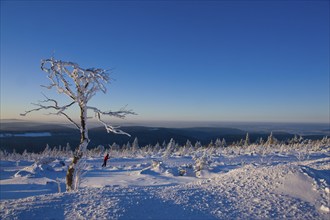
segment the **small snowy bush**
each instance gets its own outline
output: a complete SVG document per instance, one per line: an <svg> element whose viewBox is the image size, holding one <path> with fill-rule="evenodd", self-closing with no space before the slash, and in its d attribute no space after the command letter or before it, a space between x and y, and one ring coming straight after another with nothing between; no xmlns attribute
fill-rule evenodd
<svg viewBox="0 0 330 220"><path fill-rule="evenodd" d="M195 162L194 169L194 170L196 173L202 170L208 170L209 166L209 165L211 162L211 161L207 153L207 151L204 151L201 157L194 157Z"/></svg>

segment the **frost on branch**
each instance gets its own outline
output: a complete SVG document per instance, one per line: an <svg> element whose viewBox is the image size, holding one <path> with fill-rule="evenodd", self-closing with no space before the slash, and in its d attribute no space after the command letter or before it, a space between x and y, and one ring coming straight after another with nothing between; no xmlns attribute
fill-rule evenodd
<svg viewBox="0 0 330 220"><path fill-rule="evenodd" d="M44 95L45 96L45 100L41 101L38 102L40 103L31 103L36 106L37 106L37 108L27 111L24 113L20 114L21 116L25 116L30 113L34 111L45 110L55 110L55 112L51 113L48 114L52 115L62 115L66 117L71 123L75 125L75 127L79 129L80 131L80 126L68 115L63 111L67 110L70 107L76 103L74 101L69 104L62 106L60 106L56 100L48 98L48 97Z"/></svg>
<svg viewBox="0 0 330 220"><path fill-rule="evenodd" d="M122 134L126 135L130 137L130 134L127 133L117 128L120 128L117 126L112 126L103 121L101 117L102 115L105 116L111 116L123 119L126 115L131 114L136 114L131 110L127 110L124 108L123 108L118 111L114 112L110 111L106 112L100 110L94 107L87 106L87 109L93 110L95 114L96 119L105 126L105 130L106 129L108 133Z"/></svg>
<svg viewBox="0 0 330 220"><path fill-rule="evenodd" d="M118 134L130 135L116 127L108 124L101 118L104 116L111 116L123 119L126 115L135 114L132 110L127 110L123 108L118 111L102 111L95 107L88 106L88 103L95 94L99 91L106 93L106 84L110 82L109 71L97 68L90 68L86 69L82 68L77 64L72 62L67 62L50 58L41 61L41 69L48 74L46 75L50 81L50 85L42 86L48 89L55 89L60 94L64 94L70 98L71 102L65 105L60 105L57 100L49 98L44 95L45 99L36 104L34 109L27 111L20 115L25 116L31 112L43 110L52 110L49 114L63 116L73 124L80 130L81 137L80 144L74 155L73 161L69 167L67 175L67 190L69 191L73 189L73 176L76 165L83 155L86 150L89 143L87 123L88 118L87 111L91 110L95 113L95 117L100 123L104 125L108 133L111 132ZM79 122L76 121L65 112L74 105L78 105L80 112Z"/></svg>
<svg viewBox="0 0 330 220"><path fill-rule="evenodd" d="M42 60L41 65L41 69L48 74L48 78L51 82L49 86L44 86L49 89L55 87L58 93L63 93L67 95L78 103L86 103L95 95L97 91L101 91L106 94L106 88L105 84L109 82L110 78L107 70L93 68L85 69L81 68L78 64L72 62L58 61L53 58L50 59Z"/></svg>
<svg viewBox="0 0 330 220"><path fill-rule="evenodd" d="M102 119L102 116L111 116L123 119L126 115L135 114L132 110L127 110L123 108L118 111L102 111L95 107L87 106L88 102L98 91L107 92L106 85L110 81L109 72L110 71L97 68L93 68L83 69L76 63L57 60L51 58L41 61L41 69L47 73L47 76L50 81L50 85L42 86L48 89L56 89L57 93L66 95L73 101L70 103L65 105L61 105L55 100L45 96L45 100L38 102L40 103L34 104L37 107L20 115L24 116L34 111L45 110L52 110L54 111L48 114L63 116L69 120L77 128L86 136L82 139L88 139L86 123L87 121L87 111L92 110L95 114L95 118L106 127L107 132L112 132L118 134L130 135L116 127L108 124ZM80 123L78 123L71 118L65 111L73 105L76 104L80 107L81 112L80 119Z"/></svg>

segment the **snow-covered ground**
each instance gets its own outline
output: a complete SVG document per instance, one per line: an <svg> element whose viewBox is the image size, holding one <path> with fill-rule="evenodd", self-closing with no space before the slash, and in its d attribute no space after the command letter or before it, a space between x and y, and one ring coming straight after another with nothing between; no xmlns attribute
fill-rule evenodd
<svg viewBox="0 0 330 220"><path fill-rule="evenodd" d="M65 192L65 175L70 159L57 159L47 164L43 162L35 163L31 161L0 161L1 168L0 193L0 219L271 219L330 219L330 153L328 148L320 152L310 153L308 157L298 157L290 153L247 154L209 156L200 170L196 172L196 164L191 156L173 156L167 159L151 157L142 157L130 158L118 157L109 159L107 168L101 167L103 161L102 157L90 157L86 159L86 172L80 190L69 193Z"/></svg>

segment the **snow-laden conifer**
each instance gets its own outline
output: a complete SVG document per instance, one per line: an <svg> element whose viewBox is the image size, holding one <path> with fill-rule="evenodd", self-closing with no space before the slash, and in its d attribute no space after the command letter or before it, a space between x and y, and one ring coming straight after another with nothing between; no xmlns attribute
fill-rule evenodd
<svg viewBox="0 0 330 220"><path fill-rule="evenodd" d="M137 152L139 148L138 139L136 136L132 144L132 150L134 154L137 153Z"/></svg>
<svg viewBox="0 0 330 220"><path fill-rule="evenodd" d="M246 147L250 145L249 133L247 133L246 136L244 144L245 148Z"/></svg>
<svg viewBox="0 0 330 220"><path fill-rule="evenodd" d="M175 145L176 145L174 140L172 137L170 141L168 144L163 156L164 160L169 158L175 149Z"/></svg>
<svg viewBox="0 0 330 220"><path fill-rule="evenodd" d="M222 141L222 145L223 147L227 147L227 144L225 138L223 138Z"/></svg>
<svg viewBox="0 0 330 220"><path fill-rule="evenodd" d="M277 144L278 141L277 140L273 135L273 133L272 131L268 137L266 144L267 146L271 146L272 145Z"/></svg>

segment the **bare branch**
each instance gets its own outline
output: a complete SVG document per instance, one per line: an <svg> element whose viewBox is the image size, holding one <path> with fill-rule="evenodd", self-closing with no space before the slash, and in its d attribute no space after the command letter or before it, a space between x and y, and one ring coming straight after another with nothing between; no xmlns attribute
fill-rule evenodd
<svg viewBox="0 0 330 220"><path fill-rule="evenodd" d="M117 126L119 127L112 126L108 124L101 119L101 115L111 116L123 119L124 118L128 115L130 114L135 115L136 113L131 110L126 110L124 106L121 110L114 112L110 111L106 112L102 111L95 107L93 107L87 106L87 109L93 110L98 121L104 125L108 133L112 132L113 133L118 134L122 134L126 135L130 137L131 136L127 133L119 129L121 127Z"/></svg>
<svg viewBox="0 0 330 220"><path fill-rule="evenodd" d="M76 100L76 95L72 90L70 86L72 86L71 85L68 80L64 78L63 69L61 64L61 60L60 62L58 62L52 58L50 59L42 60L41 65L41 69L46 72L48 73L48 77L51 82L51 84L48 88L56 87L59 93L63 93L67 95L74 100ZM48 64L50 64L50 68L45 67Z"/></svg>
<svg viewBox="0 0 330 220"><path fill-rule="evenodd" d="M71 123L75 125L76 128L80 130L80 126L69 116L64 112L64 111L76 103L74 101L69 104L63 106L59 106L57 101L49 98L44 95L46 99L38 102L38 104L32 103L34 105L39 107L37 108L26 111L24 111L26 112L19 115L24 116L32 112L43 110L45 110L52 109L58 111L55 113L51 113L49 114L56 115L62 115L66 117ZM44 105L40 103L50 103L48 102L52 103L48 105Z"/></svg>
<svg viewBox="0 0 330 220"><path fill-rule="evenodd" d="M101 90L104 93L106 93L106 85L110 79L108 70L99 69L93 68L86 69L80 68L78 64L72 62L68 62L52 59L42 60L41 69L48 73L48 77L51 82L50 86L44 86L49 89L55 87L59 93L63 93L67 95L74 100L78 102L88 102L96 93L96 92ZM77 93L72 92L76 91Z"/></svg>
<svg viewBox="0 0 330 220"><path fill-rule="evenodd" d="M98 121L104 125L107 132L110 133L121 134L126 135L130 137L131 137L131 135L119 129L118 130L119 126L117 127L112 126L106 123L99 118L98 117Z"/></svg>
<svg viewBox="0 0 330 220"><path fill-rule="evenodd" d="M101 115L100 113L96 113L96 118L97 116L98 121L104 125L107 132L110 133L121 134L126 135L130 137L131 137L131 135L119 129L119 126L115 127L110 125L106 123L101 119Z"/></svg>
<svg viewBox="0 0 330 220"><path fill-rule="evenodd" d="M50 90L51 89L54 87L56 87L56 85L52 83L52 84L47 85L49 86L43 85L40 86Z"/></svg>
<svg viewBox="0 0 330 220"><path fill-rule="evenodd" d="M123 119L128 115L136 115L136 113L131 110L126 110L126 106L122 108L118 111L112 112L114 111L109 111L105 112L98 109L99 108L87 106L87 109L93 110L94 112L94 113L102 115L110 116L119 118Z"/></svg>
<svg viewBox="0 0 330 220"><path fill-rule="evenodd" d="M81 130L81 127L72 119L65 113L63 112L60 113L65 116L71 123L75 125L78 130Z"/></svg>

